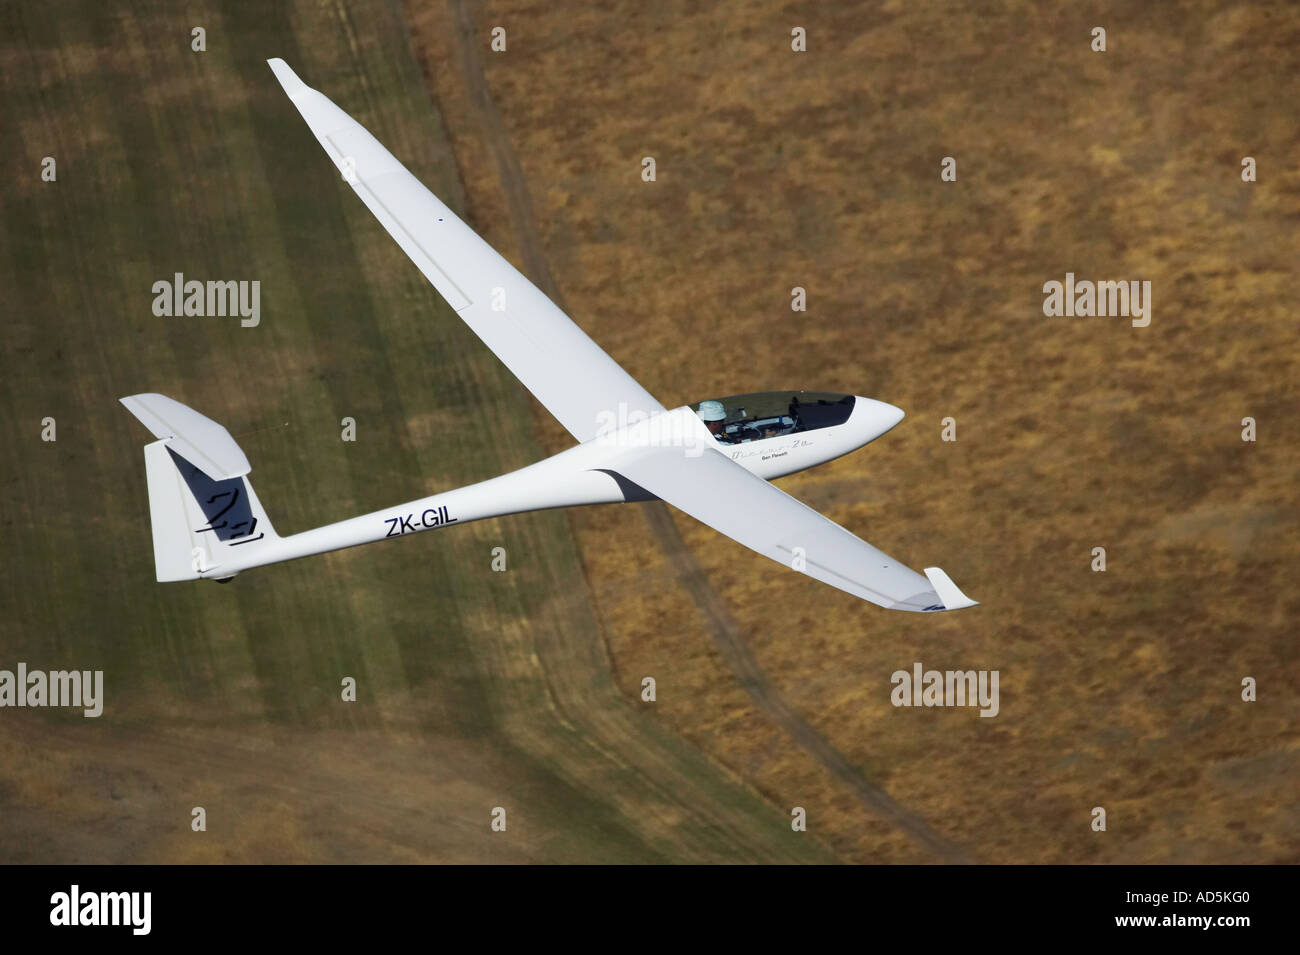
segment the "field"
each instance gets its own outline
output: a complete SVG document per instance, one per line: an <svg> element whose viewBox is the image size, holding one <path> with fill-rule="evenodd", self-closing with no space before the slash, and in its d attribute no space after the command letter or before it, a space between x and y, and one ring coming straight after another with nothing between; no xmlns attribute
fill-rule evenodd
<svg viewBox="0 0 1300 955"><path fill-rule="evenodd" d="M578 13L539 2L473 7L476 35L506 26L508 52L483 55L486 84L532 197L531 217L569 312L667 406L761 388L800 387L873 395L907 410L903 424L866 450L779 483L912 567L940 563L983 606L937 619L885 613L781 572L685 517L675 519L693 564L684 565L652 509L588 509L572 516L621 687L630 698L646 672L659 676L659 718L785 805L801 804L841 858L866 861L976 860L1042 862L1271 861L1300 859L1294 633L1298 498L1295 254L1300 211L1297 125L1281 104L1297 100L1300 17L1289 4L1111 4L1085 11L1062 4L821 4L815 10L755 4L607 4ZM447 118L475 220L508 249L515 216L480 102L464 93L456 7L428 6L415 16L423 64ZM894 709L889 675L918 661L935 668L999 668L1002 711ZM1070 271L1082 278L1151 280L1154 318L1145 329L1117 319L1044 317L1042 285ZM1239 700L1245 676L1273 687L1253 705ZM1268 423L1269 437L1242 443L1244 416ZM1272 171L1251 185L1240 180L1243 155ZM1106 54L1088 48L1094 24L1109 28ZM792 286L808 289L808 313L790 312ZM790 52L792 26L807 28L808 53ZM887 792L907 817L872 803L871 790ZM940 181L941 157L957 158L958 181ZM1092 807L1108 809L1108 833L1091 831ZM640 181L641 157L656 158L657 181ZM1107 572L1091 572L1095 546L1107 548ZM957 441L940 441L944 417L957 419ZM810 728L826 746L794 745ZM930 835L905 830L919 816Z"/></svg>
<svg viewBox="0 0 1300 955"><path fill-rule="evenodd" d="M1300 862L1300 703L1295 650L1300 362L1295 329L1300 136L1300 12L1288 4L905 4L736 4L356 3L105 5L85 1L0 10L6 185L0 199L0 300L9 319L1 354L0 665L105 670L105 715L0 709L0 862ZM943 616L889 613L785 571L657 503L513 517L251 572L227 586L154 583L140 427L116 398L161 391L226 424L248 454L257 491L282 535L497 474L567 447L568 437L448 309L338 177L264 63L277 54L364 124L667 406L786 386L871 395L909 412L901 426L861 452L779 482L783 488L913 567L941 564L981 607ZM890 674L917 661L934 668L1000 671L1001 712L891 707ZM173 276L261 281L262 322L154 316L151 284ZM1069 272L1090 280L1150 280L1153 321L1044 316L1042 287ZM809 832L790 831L793 806L808 810ZM807 28L808 52L790 50L791 27ZM1257 159L1258 182L1241 181L1241 157ZM1109 31L1105 54L1088 48L1097 24ZM207 809L207 832L190 831L192 807ZM646 675L658 680L658 702L639 700ZM791 312L792 287L807 289L808 311ZM358 680L358 702L338 699L346 676ZM489 830L495 806L508 809L507 832ZM343 417L356 419L357 442L339 440ZM491 571L492 548L506 548L508 571ZM489 49L492 27L506 29L507 51ZM1245 677L1258 680L1258 702L1241 701Z"/></svg>

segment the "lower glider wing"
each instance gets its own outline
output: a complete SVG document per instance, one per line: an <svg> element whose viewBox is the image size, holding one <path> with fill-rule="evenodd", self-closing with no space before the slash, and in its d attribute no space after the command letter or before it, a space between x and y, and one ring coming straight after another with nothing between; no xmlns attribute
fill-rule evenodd
<svg viewBox="0 0 1300 955"><path fill-rule="evenodd" d="M760 554L860 598L889 609L926 613L975 606L940 568L927 568L925 577L902 564L712 448L693 458L678 448L650 447L631 449L611 461L609 469L702 522Z"/></svg>

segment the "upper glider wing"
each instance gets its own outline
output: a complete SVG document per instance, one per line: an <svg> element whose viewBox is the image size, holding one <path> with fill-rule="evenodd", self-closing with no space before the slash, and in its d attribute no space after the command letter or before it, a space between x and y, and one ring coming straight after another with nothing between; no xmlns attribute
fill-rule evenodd
<svg viewBox="0 0 1300 955"><path fill-rule="evenodd" d="M539 290L444 205L377 141L369 132L322 94L306 86L282 59L267 61L288 95L337 167L372 213L463 320L524 385L580 443L594 438L604 415L623 418L638 411L650 414L664 411L660 404Z"/></svg>
<svg viewBox="0 0 1300 955"><path fill-rule="evenodd" d="M754 551L830 585L885 608L919 612L952 610L975 606L940 568L927 568L923 577L710 447L694 458L677 448L649 447L629 450L611 459L609 469Z"/></svg>

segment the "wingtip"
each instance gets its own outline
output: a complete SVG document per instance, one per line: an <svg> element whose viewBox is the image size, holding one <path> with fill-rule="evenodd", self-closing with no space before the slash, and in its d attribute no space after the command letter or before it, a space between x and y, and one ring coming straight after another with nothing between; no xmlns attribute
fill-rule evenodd
<svg viewBox="0 0 1300 955"><path fill-rule="evenodd" d="M965 595L942 569L938 567L927 567L925 573L936 593L940 598L946 610L964 609L978 605L978 601L974 601Z"/></svg>
<svg viewBox="0 0 1300 955"><path fill-rule="evenodd" d="M309 89L286 62L282 58L277 57L266 60L291 100L303 92Z"/></svg>

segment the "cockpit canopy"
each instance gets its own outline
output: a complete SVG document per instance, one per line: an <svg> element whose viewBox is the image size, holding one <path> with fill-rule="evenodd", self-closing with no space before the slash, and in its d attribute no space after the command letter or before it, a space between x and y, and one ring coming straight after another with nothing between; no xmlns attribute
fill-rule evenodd
<svg viewBox="0 0 1300 955"><path fill-rule="evenodd" d="M775 391L740 395L700 402L691 406L721 443L736 444L829 427L844 423L853 411L855 397L851 395L803 391Z"/></svg>

